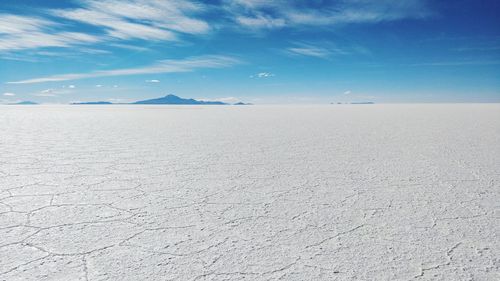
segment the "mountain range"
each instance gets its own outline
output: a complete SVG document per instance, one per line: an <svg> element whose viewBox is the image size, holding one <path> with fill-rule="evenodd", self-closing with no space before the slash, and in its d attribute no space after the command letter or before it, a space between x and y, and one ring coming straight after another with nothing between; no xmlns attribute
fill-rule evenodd
<svg viewBox="0 0 500 281"><path fill-rule="evenodd" d="M130 103L125 103L128 104L155 105L161 105L163 104L168 105L229 105L229 103L218 101L208 101L198 100L190 98L188 99L179 97L175 95L170 94L163 97L152 99L142 100ZM70 103L73 105L110 105L115 103L103 101L97 101L95 102L80 102ZM233 105L252 105L249 103L238 102ZM125 104L123 103L116 103L119 104Z"/></svg>
<svg viewBox="0 0 500 281"><path fill-rule="evenodd" d="M163 97L152 99L142 100L130 103L114 103L106 101L75 102L69 104L74 105L102 105L125 104L130 104L153 105L163 105L161 104L170 105L229 105L231 104L219 101L210 101L198 100L190 98L188 99L179 97L175 95L170 94ZM30 105L39 104L31 101L23 101L14 104L25 105ZM232 105L251 105L251 103L236 102Z"/></svg>

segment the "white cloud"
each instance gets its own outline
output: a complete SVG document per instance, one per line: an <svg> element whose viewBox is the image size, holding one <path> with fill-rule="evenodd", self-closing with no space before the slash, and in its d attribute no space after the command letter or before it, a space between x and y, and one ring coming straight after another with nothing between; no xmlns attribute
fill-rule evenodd
<svg viewBox="0 0 500 281"><path fill-rule="evenodd" d="M355 54L360 55L358 54L366 55L370 54L370 51L363 47L358 45L351 45L339 47L332 42L328 41L324 41L320 42L294 42L292 47L285 49L285 52L288 54L298 56L307 56L320 58L327 59L333 56L338 56Z"/></svg>
<svg viewBox="0 0 500 281"><path fill-rule="evenodd" d="M275 75L275 74L268 72L261 72L259 73L258 73L254 75L251 75L248 77L253 78L263 78L274 77Z"/></svg>
<svg viewBox="0 0 500 281"><path fill-rule="evenodd" d="M22 16L13 15L7 14L0 14L0 34L16 34L24 32L39 31L44 28L49 26L53 26L56 24L51 21L39 18Z"/></svg>
<svg viewBox="0 0 500 281"><path fill-rule="evenodd" d="M300 45L302 46L288 48L287 51L288 53L297 55L310 56L314 57L325 58L329 57L332 53L327 49L310 45Z"/></svg>
<svg viewBox="0 0 500 281"><path fill-rule="evenodd" d="M135 39L151 41L177 41L184 34L198 35L205 34L213 30L235 26L258 30L306 26L324 26L359 23L373 23L411 18L416 19L432 16L426 0L354 0L320 1L299 0L295 1L279 0L221 0L218 5L186 0L132 0L128 1L110 0L80 0L75 2L79 6L70 8L49 9L42 11L45 18L21 15L0 14L0 52L5 53L28 49L53 47L62 48L78 47L78 51L93 54L106 54L110 51L88 48L82 46L105 42L109 46L144 51L148 48L133 45L129 42L119 42ZM302 47L294 47L289 51L324 58L328 54L323 50L314 50ZM84 23L94 27L92 33L83 33L79 30L75 30L76 23ZM210 17L210 24L206 18L216 11L219 17ZM44 50L46 55L52 55L52 50ZM234 23L228 24L228 19Z"/></svg>
<svg viewBox="0 0 500 281"><path fill-rule="evenodd" d="M52 97L56 96L55 91L54 93L54 89L46 89L41 91L38 93L33 95L40 97Z"/></svg>
<svg viewBox="0 0 500 281"><path fill-rule="evenodd" d="M348 95L352 93L350 92L352 91L348 90L343 93L344 95Z"/></svg>
<svg viewBox="0 0 500 281"><path fill-rule="evenodd" d="M15 94L13 93L6 92L8 93L3 93L3 96L15 96Z"/></svg>
<svg viewBox="0 0 500 281"><path fill-rule="evenodd" d="M156 0L133 0L129 1L107 0L83 0L76 2L80 7L63 9L52 9L44 10L42 14L52 16L43 18L31 16L4 14L0 14L0 52L49 47L71 47L76 45L91 44L106 41L137 39L160 41L168 41L177 40L177 33L194 34L204 34L210 31L210 25L205 21L197 17L207 9L204 5L185 0L160 1ZM80 22L95 26L97 29L92 33L73 32L74 22ZM109 53L105 50L86 49L86 53L102 54ZM118 47L126 48L145 49L145 48L116 43ZM61 18L71 23L62 25Z"/></svg>
<svg viewBox="0 0 500 281"><path fill-rule="evenodd" d="M26 33L21 33L14 35L1 36L0 45L0 51L15 50L28 49L46 47L68 47L80 44L93 43L100 42L99 38L94 36L80 33L68 32L64 32L52 34L41 32L30 32Z"/></svg>
<svg viewBox="0 0 500 281"><path fill-rule="evenodd" d="M54 28L59 26L57 23L44 19L34 17L0 14L0 52L25 49L48 47L68 47L81 44L95 43L101 40L98 36L91 35L77 32L57 31Z"/></svg>
<svg viewBox="0 0 500 281"><path fill-rule="evenodd" d="M75 85L69 85L68 88L72 89L76 88Z"/></svg>
<svg viewBox="0 0 500 281"><path fill-rule="evenodd" d="M109 36L120 39L129 39L134 38L148 40L176 40L176 32L194 34L202 34L209 31L209 25L204 21L194 17L198 12L203 11L203 6L187 1L182 0L164 1L144 0L126 1L109 0L101 1L88 0L82 2L82 8L72 9L60 9L52 11L53 15L75 21L78 21L103 28Z"/></svg>
<svg viewBox="0 0 500 281"><path fill-rule="evenodd" d="M113 88L118 88L118 85L113 85Z"/></svg>
<svg viewBox="0 0 500 281"><path fill-rule="evenodd" d="M112 52L105 50L98 49L86 48L79 48L78 51L82 53L85 53L94 55L111 54Z"/></svg>
<svg viewBox="0 0 500 281"><path fill-rule="evenodd" d="M145 82L150 83L158 83L161 81L154 79L150 80L145 80Z"/></svg>
<svg viewBox="0 0 500 281"><path fill-rule="evenodd" d="M213 55L205 56L193 57L177 60L162 60L152 65L134 68L118 69L111 70L97 71L86 73L75 73L56 75L18 81L6 82L9 84L27 84L62 81L75 80L89 78L119 76L145 74L187 72L202 68L222 68L229 67L238 63L240 61L232 57Z"/></svg>
<svg viewBox="0 0 500 281"><path fill-rule="evenodd" d="M73 91L69 89L67 89L71 87L62 86L64 87L58 88L49 88L38 92L33 94L34 96L41 97L54 97L62 95L71 94L73 93Z"/></svg>
<svg viewBox="0 0 500 281"><path fill-rule="evenodd" d="M90 6L98 10L103 10L120 17L135 20L140 20L150 22L152 26L163 28L179 32L194 34L206 33L209 29L209 25L205 21L195 18L199 13L205 11L206 7L193 1L179 0L162 1L152 0L138 0L126 2L114 0L106 1L92 1Z"/></svg>
<svg viewBox="0 0 500 281"><path fill-rule="evenodd" d="M118 48L125 49L142 52L150 50L148 48L144 47L137 46L126 44L114 43L109 44L107 45L110 46Z"/></svg>
<svg viewBox="0 0 500 281"><path fill-rule="evenodd" d="M300 0L296 1L276 0L272 1L250 0L225 0L226 8L233 16L236 22L243 26L251 28L265 28L292 27L301 25L320 26L351 23L372 23L398 20L408 18L424 18L433 14L425 3L428 1L416 0L402 0L398 1L386 0L354 0L322 1L322 5L317 5L316 1Z"/></svg>
<svg viewBox="0 0 500 281"><path fill-rule="evenodd" d="M95 87L100 88L104 86L99 84L97 85L95 85Z"/></svg>
<svg viewBox="0 0 500 281"><path fill-rule="evenodd" d="M240 24L251 28L270 28L268 29L275 28L283 27L287 24L286 23L284 19L277 18L274 18L270 16L264 16L260 15L255 17L239 16L236 17L236 21Z"/></svg>
<svg viewBox="0 0 500 281"><path fill-rule="evenodd" d="M153 27L148 25L133 22L113 16L103 11L83 9L77 9L73 10L59 10L54 12L54 15L76 21L79 21L88 24L102 27L106 29L109 36L121 39L128 39L135 38L147 40L172 40L176 39L175 34L171 31Z"/></svg>

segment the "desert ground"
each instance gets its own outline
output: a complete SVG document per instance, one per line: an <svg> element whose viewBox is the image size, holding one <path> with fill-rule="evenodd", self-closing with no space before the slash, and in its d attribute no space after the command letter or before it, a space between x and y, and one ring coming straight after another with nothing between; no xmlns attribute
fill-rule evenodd
<svg viewBox="0 0 500 281"><path fill-rule="evenodd" d="M500 280L500 104L441 104L377 105L259 106L56 106L0 106L0 280Z"/></svg>

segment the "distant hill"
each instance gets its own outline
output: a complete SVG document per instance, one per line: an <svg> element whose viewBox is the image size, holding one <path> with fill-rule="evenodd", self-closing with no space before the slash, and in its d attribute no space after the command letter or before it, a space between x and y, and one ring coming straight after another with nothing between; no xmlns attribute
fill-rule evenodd
<svg viewBox="0 0 500 281"><path fill-rule="evenodd" d="M186 99L173 95L168 95L160 98L152 99L151 99L134 102L133 104L164 104L185 105L225 105L226 103L218 101L200 101L193 99Z"/></svg>
<svg viewBox="0 0 500 281"><path fill-rule="evenodd" d="M14 103L9 104L11 105L38 105L38 103L31 101L20 101L22 102Z"/></svg>
<svg viewBox="0 0 500 281"><path fill-rule="evenodd" d="M219 101L206 101L191 99L187 99L179 97L175 95L170 94L163 97L152 99L137 101L129 104L159 105L162 104L169 105L167 104L174 105L227 105L229 104ZM93 102L76 102L70 104L72 105L114 105L118 104L105 101L97 101ZM250 103L237 102L239 103L234 103L234 105L253 105ZM117 103L120 104L126 104L124 103Z"/></svg>
<svg viewBox="0 0 500 281"><path fill-rule="evenodd" d="M80 102L70 103L73 105L108 105L112 104L111 102L103 101L98 101L94 102Z"/></svg>

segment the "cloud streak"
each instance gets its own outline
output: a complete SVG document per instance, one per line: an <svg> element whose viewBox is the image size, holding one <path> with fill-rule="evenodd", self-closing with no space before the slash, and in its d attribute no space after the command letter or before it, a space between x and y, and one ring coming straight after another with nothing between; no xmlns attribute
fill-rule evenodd
<svg viewBox="0 0 500 281"><path fill-rule="evenodd" d="M299 46L291 47L286 49L286 50L289 54L307 56L322 58L326 58L330 56L332 53L331 51L325 48L315 46L307 44L300 44Z"/></svg>
<svg viewBox="0 0 500 281"><path fill-rule="evenodd" d="M310 43L300 42L295 42L292 47L286 48L285 51L287 54L295 56L303 56L314 57L318 58L327 59L333 56L359 54L366 55L370 54L370 51L363 47L358 45L345 46L339 47L335 44L327 41Z"/></svg>
<svg viewBox="0 0 500 281"><path fill-rule="evenodd" d="M0 52L5 51L28 49L47 47L68 47L80 44L87 44L100 42L102 39L96 36L78 32L60 31L56 31L57 23L47 20L34 17L21 16L4 14L0 14Z"/></svg>
<svg viewBox="0 0 500 281"><path fill-rule="evenodd" d="M236 22L245 27L253 29L270 29L287 27L306 26L323 26L356 23L373 23L406 19L419 19L428 17L434 15L426 4L426 1L418 0L402 0L398 1L386 0L343 0L327 2L325 1L308 1L304 0L294 1L278 0L272 1L250 0L226 0L226 9L234 17Z"/></svg>
<svg viewBox="0 0 500 281"><path fill-rule="evenodd" d="M204 68L223 68L232 66L241 62L234 57L214 55L209 55L207 56L192 57L179 60L161 60L154 64L147 66L131 68L97 71L86 73L76 73L56 75L17 81L7 82L9 84L28 84L63 81L76 80L90 78L118 76L163 73L173 73L188 72Z"/></svg>
<svg viewBox="0 0 500 281"><path fill-rule="evenodd" d="M273 1L253 0L222 0L216 4L179 0L162 1L158 0L133 0L129 1L107 0L80 0L77 7L61 9L48 9L38 13L39 17L23 15L0 14L0 52L8 52L21 50L52 47L65 48L81 45L90 45L104 42L111 46L141 50L145 48L127 44L135 39L155 42L164 41L178 41L182 35L203 35L215 30L238 28L244 32L249 30L265 30L283 28L295 28L303 26L326 26L361 23L373 23L406 19L419 19L429 17L432 13L423 0L362 0L312 1L301 0L293 1L277 0ZM325 56L325 52L296 48L290 51L320 57ZM91 33L73 30L78 23L92 26L96 29ZM209 16L215 12L221 16Z"/></svg>
<svg viewBox="0 0 500 281"><path fill-rule="evenodd" d="M163 40L170 41L178 39L176 33L197 34L202 34L207 33L210 29L208 23L203 20L195 18L196 14L203 11L203 7L194 3L182 0L163 1L143 0L127 1L127 2L112 0L100 1L88 0L82 2L82 7L75 9L59 9L51 11L53 15L73 21L77 21L102 28L110 38L124 39Z"/></svg>
<svg viewBox="0 0 500 281"><path fill-rule="evenodd" d="M210 31L209 23L197 17L205 11L205 6L184 0L159 1L155 0L135 0L126 2L114 0L83 0L77 2L80 7L64 9L50 9L38 12L39 16L0 14L0 52L10 52L19 50L52 47L68 48L76 45L91 44L103 42L138 39L152 41L177 41L180 34L204 34ZM72 27L78 22L96 27L96 31L92 33L73 32ZM116 46L127 46L129 45L116 43ZM141 48L133 46L129 48ZM71 24L66 24L66 20Z"/></svg>
<svg viewBox="0 0 500 281"><path fill-rule="evenodd" d="M251 75L250 78L265 78L274 77L275 75L275 74L268 72L261 72L254 75Z"/></svg>

